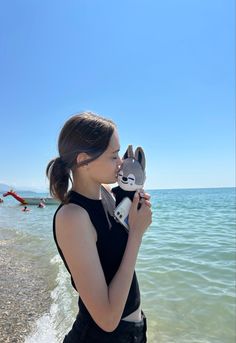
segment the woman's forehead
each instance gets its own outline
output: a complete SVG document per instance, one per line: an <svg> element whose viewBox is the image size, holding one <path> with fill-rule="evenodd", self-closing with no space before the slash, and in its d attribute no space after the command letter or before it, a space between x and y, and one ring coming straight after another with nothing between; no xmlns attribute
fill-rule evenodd
<svg viewBox="0 0 236 343"><path fill-rule="evenodd" d="M117 131L115 130L112 135L110 140L109 145L107 150L109 150L109 152L118 152L120 149L119 137Z"/></svg>

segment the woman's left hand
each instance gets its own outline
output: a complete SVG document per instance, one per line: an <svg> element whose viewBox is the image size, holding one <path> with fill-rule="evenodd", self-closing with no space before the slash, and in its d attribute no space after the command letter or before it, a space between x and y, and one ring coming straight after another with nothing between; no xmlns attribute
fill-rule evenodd
<svg viewBox="0 0 236 343"><path fill-rule="evenodd" d="M139 193L140 198L139 202L141 205L144 201L146 205L150 207L151 207L151 205L150 198L151 198L150 194L144 192L144 190L140 190Z"/></svg>

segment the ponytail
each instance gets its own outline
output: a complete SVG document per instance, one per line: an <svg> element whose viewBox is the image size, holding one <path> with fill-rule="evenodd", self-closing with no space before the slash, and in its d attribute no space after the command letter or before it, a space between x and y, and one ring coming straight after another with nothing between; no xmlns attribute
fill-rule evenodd
<svg viewBox="0 0 236 343"><path fill-rule="evenodd" d="M71 180L70 174L70 170L67 166L65 162L59 157L56 158L51 160L48 164L46 170L46 174L49 180L49 190L52 197L57 199L61 201L62 202L66 202L67 200L67 193L69 185L69 180Z"/></svg>
<svg viewBox="0 0 236 343"><path fill-rule="evenodd" d="M68 203L68 191L70 180L73 186L71 175L74 171L74 167L80 167L97 159L107 148L116 125L110 120L99 116L90 112L83 112L73 116L66 121L60 133L58 141L58 150L59 156L48 163L46 170L46 174L49 180L49 189L51 196L59 200L64 203ZM88 155L88 159L79 163L77 161L78 154L83 152Z"/></svg>

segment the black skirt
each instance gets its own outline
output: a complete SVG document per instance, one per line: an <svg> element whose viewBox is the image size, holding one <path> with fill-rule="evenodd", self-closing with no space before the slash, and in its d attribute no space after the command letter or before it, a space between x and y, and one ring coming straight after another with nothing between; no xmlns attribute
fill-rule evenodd
<svg viewBox="0 0 236 343"><path fill-rule="evenodd" d="M146 343L147 341L146 335L147 327L147 320L142 310L142 320L137 322L133 322L121 320L119 324L116 329L112 332L107 332L103 330L93 321L91 317L85 316L79 313L75 321L71 330L65 337L62 343L135 343Z"/></svg>

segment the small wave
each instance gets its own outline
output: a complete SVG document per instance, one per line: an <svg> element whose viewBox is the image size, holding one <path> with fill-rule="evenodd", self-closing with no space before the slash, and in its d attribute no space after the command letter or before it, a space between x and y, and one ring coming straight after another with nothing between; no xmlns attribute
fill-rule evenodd
<svg viewBox="0 0 236 343"><path fill-rule="evenodd" d="M70 286L70 282L67 271L65 269L61 261L60 257L57 255L52 258L50 262L54 265L58 267L58 272L56 280L57 284L55 288L52 290L51 295L52 302L49 313L46 313L36 321L34 329L30 335L25 338L25 343L56 343L60 342L67 331L71 324L74 319L73 312L73 308L75 297L71 293L68 286Z"/></svg>
<svg viewBox="0 0 236 343"><path fill-rule="evenodd" d="M56 332L53 326L52 318L51 318L50 314L46 314L39 318L36 323L36 327L33 333L25 339L25 343L49 343L47 342L53 343L57 343Z"/></svg>

